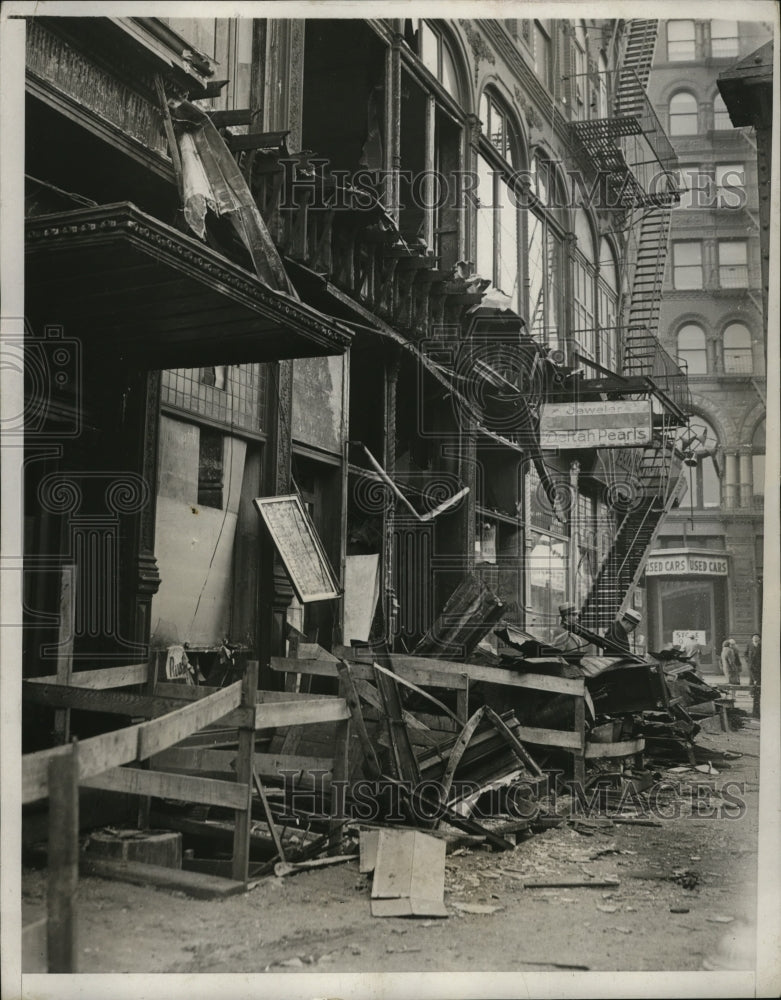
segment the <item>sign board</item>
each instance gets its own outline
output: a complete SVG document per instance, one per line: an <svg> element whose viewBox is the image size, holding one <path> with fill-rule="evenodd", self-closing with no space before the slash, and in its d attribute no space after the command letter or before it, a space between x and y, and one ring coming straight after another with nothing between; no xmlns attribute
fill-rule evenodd
<svg viewBox="0 0 781 1000"><path fill-rule="evenodd" d="M728 560L726 556L722 555L662 550L650 553L647 561L645 570L646 576L728 576Z"/></svg>
<svg viewBox="0 0 781 1000"><path fill-rule="evenodd" d="M646 446L652 442L652 410L650 400L642 401L602 401L588 402L578 401L561 404L545 404L542 408L540 422L540 447L565 449L622 448Z"/></svg>
<svg viewBox="0 0 781 1000"><path fill-rule="evenodd" d="M672 642L683 647L693 634L694 640L699 646L706 646L706 632L703 630L698 630L674 630L672 633Z"/></svg>
<svg viewBox="0 0 781 1000"><path fill-rule="evenodd" d="M302 603L338 598L340 594L339 586L312 521L297 495L255 498L253 502L264 521L287 572L298 599Z"/></svg>

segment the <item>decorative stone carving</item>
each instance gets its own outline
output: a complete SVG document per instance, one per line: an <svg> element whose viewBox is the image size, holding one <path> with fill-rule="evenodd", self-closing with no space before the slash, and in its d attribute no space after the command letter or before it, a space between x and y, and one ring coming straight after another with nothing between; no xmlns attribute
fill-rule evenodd
<svg viewBox="0 0 781 1000"><path fill-rule="evenodd" d="M475 85L477 84L480 62L484 59L492 65L495 65L495 55L482 36L473 26L469 20L463 19L458 20L469 42L473 55L475 64L474 71L474 79Z"/></svg>

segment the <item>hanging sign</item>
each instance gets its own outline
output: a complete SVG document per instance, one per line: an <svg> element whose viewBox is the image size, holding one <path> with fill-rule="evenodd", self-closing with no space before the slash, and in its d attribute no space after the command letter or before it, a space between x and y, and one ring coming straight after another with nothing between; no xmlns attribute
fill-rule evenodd
<svg viewBox="0 0 781 1000"><path fill-rule="evenodd" d="M642 401L601 401L589 402L577 401L569 403L543 405L540 420L540 447L544 449L553 448L563 449L622 448L648 446L652 440L652 412L650 400Z"/></svg>
<svg viewBox="0 0 781 1000"><path fill-rule="evenodd" d="M287 572L298 599L302 603L338 598L341 592L335 576L311 518L297 495L256 498L252 501L264 521Z"/></svg>

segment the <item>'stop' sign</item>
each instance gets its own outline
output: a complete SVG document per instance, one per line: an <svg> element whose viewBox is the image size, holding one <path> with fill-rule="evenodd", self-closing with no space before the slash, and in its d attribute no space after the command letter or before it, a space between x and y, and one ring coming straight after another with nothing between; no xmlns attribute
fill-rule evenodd
<svg viewBox="0 0 781 1000"><path fill-rule="evenodd" d="M576 449L581 448L637 447L650 445L652 438L652 416L651 401L614 401L576 402L561 404L545 404L542 408L540 423L540 447L545 448Z"/></svg>
<svg viewBox="0 0 781 1000"><path fill-rule="evenodd" d="M710 555L699 553L666 551L662 550L650 554L647 561L645 570L646 576L728 576L728 561L726 556L720 555Z"/></svg>

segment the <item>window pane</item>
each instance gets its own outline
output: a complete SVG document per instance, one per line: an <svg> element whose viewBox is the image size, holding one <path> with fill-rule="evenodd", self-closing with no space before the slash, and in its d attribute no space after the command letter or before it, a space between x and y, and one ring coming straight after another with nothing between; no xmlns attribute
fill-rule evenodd
<svg viewBox="0 0 781 1000"><path fill-rule="evenodd" d="M543 255L543 222L531 212L528 217L528 254L527 259L529 290L528 312L529 316L529 328L540 340L544 340L545 314L544 289L545 259Z"/></svg>
<svg viewBox="0 0 781 1000"><path fill-rule="evenodd" d="M535 21L534 44L534 57L535 71L544 84L550 88L551 84L551 42L549 36L538 21Z"/></svg>
<svg viewBox="0 0 781 1000"><path fill-rule="evenodd" d="M701 462L702 502L702 506L706 508L712 508L720 506L720 483L713 458L707 457Z"/></svg>
<svg viewBox="0 0 781 1000"><path fill-rule="evenodd" d="M713 57L732 57L739 55L738 30L737 21L721 20L713 20L711 24L711 53Z"/></svg>
<svg viewBox="0 0 781 1000"><path fill-rule="evenodd" d="M513 308L519 311L519 278L518 255L518 209L506 185L501 184L499 189L502 202L499 215L500 232L499 237L499 270L497 283L499 288L511 297Z"/></svg>
<svg viewBox="0 0 781 1000"><path fill-rule="evenodd" d="M731 241L718 243L719 261L719 282L721 288L738 288L747 287L748 277L746 259L746 243L742 241Z"/></svg>
<svg viewBox="0 0 781 1000"><path fill-rule="evenodd" d="M743 164L721 164L716 166L715 180L719 207L726 208L740 208L745 202L744 190L745 186L745 170Z"/></svg>
<svg viewBox="0 0 781 1000"><path fill-rule="evenodd" d="M751 338L749 331L741 322L729 325L724 332L723 347L725 372L732 374L749 374L753 369Z"/></svg>
<svg viewBox="0 0 781 1000"><path fill-rule="evenodd" d="M494 281L494 238L495 234L494 211L494 196L493 191L494 175L490 166L482 156L478 156L477 167L478 183L477 194L479 203L477 213L477 273L483 277L489 278Z"/></svg>
<svg viewBox="0 0 781 1000"><path fill-rule="evenodd" d="M546 299L547 313L546 320L547 332L547 343L553 347L561 346L558 342L558 304L560 285L560 274L559 270L560 254L560 241L548 230L547 263L547 288Z"/></svg>
<svg viewBox="0 0 781 1000"><path fill-rule="evenodd" d="M714 120L713 126L714 130L732 130L733 126L721 94L717 93L714 98L713 106Z"/></svg>
<svg viewBox="0 0 781 1000"><path fill-rule="evenodd" d="M667 23L668 48L668 61L690 60L695 58L695 33L694 22L690 20L674 20Z"/></svg>
<svg viewBox="0 0 781 1000"><path fill-rule="evenodd" d="M440 81L447 92L458 101L459 95L458 79L453 58L445 42L443 40L441 53L442 59Z"/></svg>
<svg viewBox="0 0 781 1000"><path fill-rule="evenodd" d="M679 330L677 340L679 361L686 364L689 375L707 374L707 359L705 337L704 331L696 324L687 324Z"/></svg>
<svg viewBox="0 0 781 1000"><path fill-rule="evenodd" d="M698 112L696 99L693 95L686 93L678 93L671 98L669 107L670 131L671 136L696 134L698 130Z"/></svg>
<svg viewBox="0 0 781 1000"><path fill-rule="evenodd" d="M425 21L420 21L420 57L424 64L435 77L438 77L438 36Z"/></svg>
<svg viewBox="0 0 781 1000"><path fill-rule="evenodd" d="M693 289L702 287L703 281L701 258L701 245L697 243L676 243L673 247L673 256L674 268L673 281L675 289Z"/></svg>

